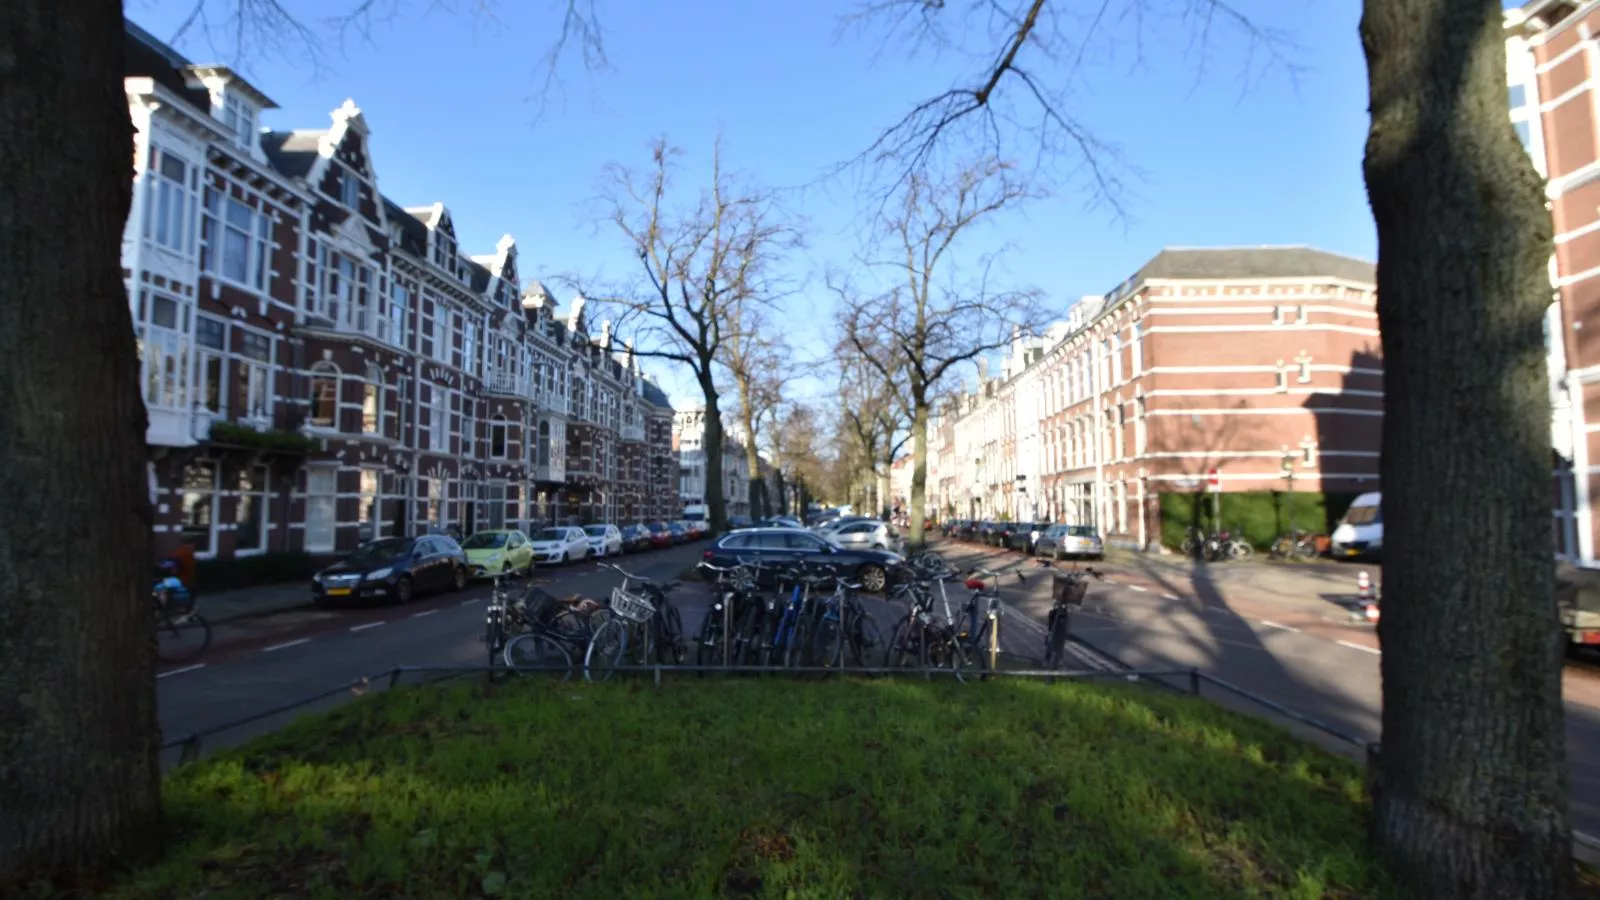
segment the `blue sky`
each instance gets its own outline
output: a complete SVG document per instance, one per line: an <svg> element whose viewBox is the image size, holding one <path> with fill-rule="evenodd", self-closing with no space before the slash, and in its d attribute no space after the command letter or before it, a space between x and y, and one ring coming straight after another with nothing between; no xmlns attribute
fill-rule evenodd
<svg viewBox="0 0 1600 900"><path fill-rule="evenodd" d="M962 60L880 54L873 36L838 35L839 17L856 7L847 0L781 2L599 0L611 70L591 74L571 63L563 69L564 88L540 114L541 58L560 20L552 0L499 0L491 18L446 11L422 0L398 0L398 14L326 58L329 71L315 78L303 59L246 46L244 65L251 80L282 106L264 119L273 128L326 128L329 112L350 96L362 107L374 132L372 154L383 191L406 206L444 200L470 253L489 253L503 232L518 238L524 275L601 272L623 278L638 265L611 226L596 221L597 179L605 163L646 164L648 140L663 134L688 151L685 166L706 165L712 140L721 132L729 165L776 186L801 185L859 151L917 100L944 89L972 68ZM1359 3L1247 0L1237 4L1259 23L1287 31L1299 72L1248 64L1239 35L1214 28L1200 78L1188 37L1196 29L1179 21L1146 34L1135 66L1131 26L1116 29L1093 49L1073 110L1142 173L1125 222L1084 206L1083 193L1067 191L995 222L972 245L973 252L1006 242L1008 277L1039 288L1062 311L1081 295L1109 291L1163 246L1306 244L1371 259L1377 248L1359 169L1366 124L1365 72L1357 32ZM806 218L808 245L791 266L797 279L847 261L860 248L858 199L841 186L789 195L789 203ZM830 302L819 283L789 301L792 341L801 352L817 352L826 334ZM161 38L172 37L194 0L127 0L127 15ZM208 0L217 27L211 41L195 32L177 47L196 61L233 61L234 48L222 20L232 0ZM283 0L312 27L350 0ZM692 382L653 363L675 401L693 399ZM1155 9L1186 6L1181 0L1150 0Z"/></svg>

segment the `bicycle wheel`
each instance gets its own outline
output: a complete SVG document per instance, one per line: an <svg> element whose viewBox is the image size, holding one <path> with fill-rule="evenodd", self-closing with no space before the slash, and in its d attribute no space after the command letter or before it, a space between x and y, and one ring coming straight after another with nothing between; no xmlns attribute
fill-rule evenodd
<svg viewBox="0 0 1600 900"><path fill-rule="evenodd" d="M1315 542L1308 540L1304 540L1297 543L1294 548L1294 553L1296 557L1302 560L1313 560L1317 558L1319 554Z"/></svg>
<svg viewBox="0 0 1600 900"><path fill-rule="evenodd" d="M508 667L533 669L538 671L525 671L517 673L533 676L550 677L565 681L571 678L572 658L562 643L547 635L535 633L524 633L507 642L503 651L503 660Z"/></svg>
<svg viewBox="0 0 1600 900"><path fill-rule="evenodd" d="M822 621L818 622L812 631L810 642L810 658L813 665L828 667L838 667L844 664L843 656L844 634L841 621L837 618L825 617Z"/></svg>
<svg viewBox="0 0 1600 900"><path fill-rule="evenodd" d="M849 636L851 659L854 665L862 667L870 666L875 655L884 644L884 636L878 623L873 614L862 612L855 617Z"/></svg>
<svg viewBox="0 0 1600 900"><path fill-rule="evenodd" d="M199 615L174 616L162 614L157 617L157 656L160 661L170 663L180 663L195 659L207 649L213 637L209 624Z"/></svg>
<svg viewBox="0 0 1600 900"><path fill-rule="evenodd" d="M491 606L486 618L485 633L482 639L486 647L488 658L488 665L493 668L501 659L507 643L503 622L503 616L498 607Z"/></svg>
<svg viewBox="0 0 1600 900"><path fill-rule="evenodd" d="M969 646L969 658L975 661L978 668L984 671L992 671L998 666L997 653L992 658L990 643L991 637L995 632L994 623L986 619L980 627Z"/></svg>
<svg viewBox="0 0 1600 900"><path fill-rule="evenodd" d="M608 618L595 632L588 644L584 658L585 680L604 681L612 677L617 667L626 663L626 656L629 649L630 630L625 622L618 618Z"/></svg>
<svg viewBox="0 0 1600 900"><path fill-rule="evenodd" d="M783 666L787 668L795 668L805 664L812 628L809 616L802 615L794 623L783 651Z"/></svg>
<svg viewBox="0 0 1600 900"><path fill-rule="evenodd" d="M1229 555L1233 560L1241 561L1249 559L1253 556L1254 550L1253 546L1246 541L1233 541L1228 549Z"/></svg>
<svg viewBox="0 0 1600 900"><path fill-rule="evenodd" d="M883 664L885 668L901 668L918 658L913 644L915 623L911 616L905 615L900 618L892 629L889 641L884 645Z"/></svg>
<svg viewBox="0 0 1600 900"><path fill-rule="evenodd" d="M707 612L696 642L696 666L722 666L724 661L724 642L722 638L722 611L716 608L719 604L714 604ZM700 672L702 676L708 673Z"/></svg>
<svg viewBox="0 0 1600 900"><path fill-rule="evenodd" d="M1068 615L1064 609L1054 608L1050 611L1047 622L1046 647L1044 667L1050 670L1058 670L1063 666L1068 630Z"/></svg>

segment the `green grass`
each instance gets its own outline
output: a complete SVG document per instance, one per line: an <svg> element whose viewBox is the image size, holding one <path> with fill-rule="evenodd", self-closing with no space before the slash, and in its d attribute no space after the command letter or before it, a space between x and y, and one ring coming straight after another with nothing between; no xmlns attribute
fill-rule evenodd
<svg viewBox="0 0 1600 900"><path fill-rule="evenodd" d="M894 897L1363 897L1384 894L1382 877L1364 852L1365 801L1359 769L1264 724L1199 701L1138 688L1010 682L968 686L895 680L814 683L761 679L595 685L537 682L403 689L373 697L174 773L165 790L173 838L165 861L128 877L115 892L120 897Z"/></svg>

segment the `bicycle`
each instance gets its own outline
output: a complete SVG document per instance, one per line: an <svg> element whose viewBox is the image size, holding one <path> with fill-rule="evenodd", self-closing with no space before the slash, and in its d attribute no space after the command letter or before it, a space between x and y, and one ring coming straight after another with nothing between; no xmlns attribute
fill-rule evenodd
<svg viewBox="0 0 1600 900"><path fill-rule="evenodd" d="M612 570L623 576L623 583L612 591L610 606L611 615L597 628L588 644L584 658L585 677L589 680L608 680L619 666L628 664L649 665L652 660L667 665L680 665L684 656L681 617L667 594L681 584L676 581L659 584L642 576L635 575L613 564L599 563L598 567ZM639 593L629 591L630 582L639 582Z"/></svg>
<svg viewBox="0 0 1600 900"><path fill-rule="evenodd" d="M205 652L212 640L212 629L208 622L196 612L196 605L191 596L181 595L158 583L153 589L152 594L156 631L156 652L158 660L168 663L179 663L191 661Z"/></svg>
<svg viewBox="0 0 1600 900"><path fill-rule="evenodd" d="M756 589L756 577L749 566L742 564L729 567L718 567L702 561L698 568L716 574L718 586L728 588L719 592L709 608L702 622L697 643L696 663L702 666L717 664L725 665L736 664L734 649L735 642L733 622L741 619L740 613L745 609Z"/></svg>
<svg viewBox="0 0 1600 900"><path fill-rule="evenodd" d="M972 592L962 611L967 630L957 635L963 642L969 656L976 657L985 671L998 670L1000 647L1000 618L1003 613L1003 605L999 595L999 582L1002 572L978 567L969 570L969 576L975 574L980 577L968 577L963 584ZM1021 573L1017 572L1018 581L1024 580ZM993 583L987 583L984 579L991 579ZM979 624L980 615L983 621Z"/></svg>
<svg viewBox="0 0 1600 900"><path fill-rule="evenodd" d="M1102 581L1104 576L1089 566L1079 569L1076 565L1065 573L1048 561L1040 560L1037 565L1052 570L1055 576L1052 592L1052 605L1047 617L1044 657L1041 662L1042 668L1049 670L1060 670L1066 657L1065 647L1069 639L1070 615L1073 609L1081 606L1087 594L1089 577Z"/></svg>
<svg viewBox="0 0 1600 900"><path fill-rule="evenodd" d="M1276 559L1311 560L1316 558L1320 555L1314 535L1306 531L1298 529L1285 533L1276 538L1269 551L1270 557Z"/></svg>
<svg viewBox="0 0 1600 900"><path fill-rule="evenodd" d="M945 579L955 573L942 573L936 578L920 577L903 585L891 598L905 600L909 606L907 613L897 622L885 647L884 667L902 668L913 662L921 669L950 668L957 681L964 681L963 671L969 664L953 624L948 597L944 589ZM942 622L933 614L934 601L931 587L938 585L945 609L945 618Z"/></svg>
<svg viewBox="0 0 1600 900"><path fill-rule="evenodd" d="M508 603L504 599L505 595L497 582L495 598L491 600L487 641L498 631L503 636L508 631L507 622L520 632L504 642L500 653L505 666L521 671L547 671L566 680L571 677L573 655L577 646L586 647L597 621L604 622L607 611L597 603L590 608L560 600L534 584L522 596Z"/></svg>

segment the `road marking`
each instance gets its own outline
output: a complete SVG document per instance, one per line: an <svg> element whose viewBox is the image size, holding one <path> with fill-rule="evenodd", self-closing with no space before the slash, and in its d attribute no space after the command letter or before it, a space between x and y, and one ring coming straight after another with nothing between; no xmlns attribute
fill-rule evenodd
<svg viewBox="0 0 1600 900"><path fill-rule="evenodd" d="M468 606L476 604L482 602L483 598L480 597L467 600L460 603L460 606Z"/></svg>
<svg viewBox="0 0 1600 900"><path fill-rule="evenodd" d="M440 611L437 609L432 609L421 611L412 614L412 618L419 618L435 614Z"/></svg>
<svg viewBox="0 0 1600 900"><path fill-rule="evenodd" d="M1260 620L1260 624L1264 626L1294 633L1299 633L1301 629L1281 624L1268 620Z"/></svg>
<svg viewBox="0 0 1600 900"><path fill-rule="evenodd" d="M156 677L160 679L179 674L205 668L206 663L198 663L181 668L158 673Z"/></svg>
<svg viewBox="0 0 1600 900"><path fill-rule="evenodd" d="M1376 655L1381 655L1381 650L1343 640L1338 640L1337 643L1342 646Z"/></svg>
<svg viewBox="0 0 1600 900"><path fill-rule="evenodd" d="M1128 585L1129 589L1134 591L1143 593L1145 592L1149 592L1149 589L1145 587L1137 585Z"/></svg>
<svg viewBox="0 0 1600 900"><path fill-rule="evenodd" d="M1168 593L1162 595L1162 598L1171 601L1182 601L1183 599L1181 596L1173 594Z"/></svg>
<svg viewBox="0 0 1600 900"><path fill-rule="evenodd" d="M386 621L379 621L371 622L349 628L349 632L357 632L385 625Z"/></svg>
<svg viewBox="0 0 1600 900"><path fill-rule="evenodd" d="M310 642L311 638L303 638L263 648L261 652L273 652L295 646Z"/></svg>

